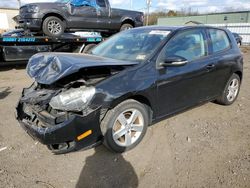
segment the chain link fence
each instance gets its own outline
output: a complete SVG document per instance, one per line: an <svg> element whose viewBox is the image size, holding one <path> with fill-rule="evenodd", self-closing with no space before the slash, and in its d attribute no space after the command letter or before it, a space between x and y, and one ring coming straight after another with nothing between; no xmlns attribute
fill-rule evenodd
<svg viewBox="0 0 250 188"><path fill-rule="evenodd" d="M238 33L242 38L242 44L245 45L250 45L250 23L227 23L223 24L206 24L208 25L218 27L223 27L228 29L232 32L234 33Z"/></svg>

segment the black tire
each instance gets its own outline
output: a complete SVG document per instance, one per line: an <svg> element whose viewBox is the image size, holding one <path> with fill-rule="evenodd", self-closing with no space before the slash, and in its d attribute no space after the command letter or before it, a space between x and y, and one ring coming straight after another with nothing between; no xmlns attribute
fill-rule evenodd
<svg viewBox="0 0 250 188"><path fill-rule="evenodd" d="M234 103L238 96L240 89L241 81L239 76L238 75L234 73L229 79L224 89L222 95L215 101L218 102L219 104L226 105L230 105ZM228 96L229 92L229 87L231 83L232 85L232 82L235 78L238 82L238 89L236 94L235 97L232 98L232 100L229 100L227 96Z"/></svg>
<svg viewBox="0 0 250 188"><path fill-rule="evenodd" d="M82 52L83 53L87 53L97 45L95 44L89 44L85 46Z"/></svg>
<svg viewBox="0 0 250 188"><path fill-rule="evenodd" d="M129 30L127 29L132 29L133 27L133 25L129 24L123 24L120 29L120 31Z"/></svg>
<svg viewBox="0 0 250 188"><path fill-rule="evenodd" d="M140 143L144 136L146 132L147 128L149 124L149 114L146 108L146 105L142 104L135 100L130 99L121 103L111 110L109 110L104 118L101 123L101 130L104 137L104 139L103 144L109 149L114 152L121 153L125 151L127 151L133 148ZM139 137L135 140L135 142L128 146L129 147L125 146L118 145L115 141L113 137L113 128L119 115L130 109L135 109L140 112L143 118L144 125ZM124 136L124 143L125 141L125 134ZM134 137L130 137L131 139Z"/></svg>
<svg viewBox="0 0 250 188"><path fill-rule="evenodd" d="M43 22L42 29L44 34L51 37L59 37L64 33L65 29L65 24L60 18L53 16L49 16L51 17L47 17ZM53 32L50 27L49 25L54 21L55 22L57 27L58 31Z"/></svg>

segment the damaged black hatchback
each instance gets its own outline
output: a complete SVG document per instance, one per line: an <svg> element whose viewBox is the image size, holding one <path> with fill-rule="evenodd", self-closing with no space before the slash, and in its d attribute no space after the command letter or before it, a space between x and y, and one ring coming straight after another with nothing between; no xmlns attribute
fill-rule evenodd
<svg viewBox="0 0 250 188"><path fill-rule="evenodd" d="M230 105L235 101L238 95L242 78L243 64L242 55L232 35L229 30L203 26L190 27L144 27L125 31L113 36L93 49L88 54L42 53L33 56L28 63L27 70L29 76L35 80L31 87L24 89L17 107L17 119L23 127L31 136L47 146L55 153L65 153L77 149L90 147L102 142L112 151L121 152L128 150L136 146L143 138L149 125L176 113L206 102L216 100L219 104Z"/></svg>

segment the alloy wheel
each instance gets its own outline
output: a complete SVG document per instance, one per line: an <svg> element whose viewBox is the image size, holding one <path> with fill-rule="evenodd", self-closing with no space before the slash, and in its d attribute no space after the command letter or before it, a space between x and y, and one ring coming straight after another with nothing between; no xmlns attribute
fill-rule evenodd
<svg viewBox="0 0 250 188"><path fill-rule="evenodd" d="M49 32L55 35L59 34L60 32L61 34L62 28L62 27L60 23L55 20L51 20L50 22L49 20L48 27Z"/></svg>
<svg viewBox="0 0 250 188"><path fill-rule="evenodd" d="M228 87L227 96L228 101L230 102L234 101L234 100L237 96L239 89L239 81L237 79L233 79L233 81L232 79Z"/></svg>
<svg viewBox="0 0 250 188"><path fill-rule="evenodd" d="M116 119L114 124L112 128L112 133L113 139L117 145L125 147L128 147L135 143L139 138L142 133L143 129L145 125L144 119L142 114L139 110L135 109L128 109L120 114Z"/></svg>

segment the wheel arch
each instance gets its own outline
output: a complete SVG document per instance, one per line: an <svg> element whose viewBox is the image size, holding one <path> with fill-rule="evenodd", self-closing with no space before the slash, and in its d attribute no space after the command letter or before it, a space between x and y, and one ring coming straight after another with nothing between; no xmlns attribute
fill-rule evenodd
<svg viewBox="0 0 250 188"><path fill-rule="evenodd" d="M125 24L131 24L134 28L135 26L135 22L130 18L126 18L122 21L121 26Z"/></svg>
<svg viewBox="0 0 250 188"><path fill-rule="evenodd" d="M51 16L58 17L60 19L66 24L66 20L61 14L53 12L49 12L51 13L47 13L43 16L42 21L42 25L44 21L44 20L49 17Z"/></svg>
<svg viewBox="0 0 250 188"><path fill-rule="evenodd" d="M132 99L139 102L140 103L144 104L148 112L149 118L149 123L151 123L153 119L153 115L154 109L152 103L149 99L149 98L143 95L137 94L135 95L128 95L122 96L118 98L111 103L109 107L109 109L112 109L120 103L127 100Z"/></svg>
<svg viewBox="0 0 250 188"><path fill-rule="evenodd" d="M241 71L235 71L234 73L238 75L240 78L241 81L243 76L243 75Z"/></svg>

